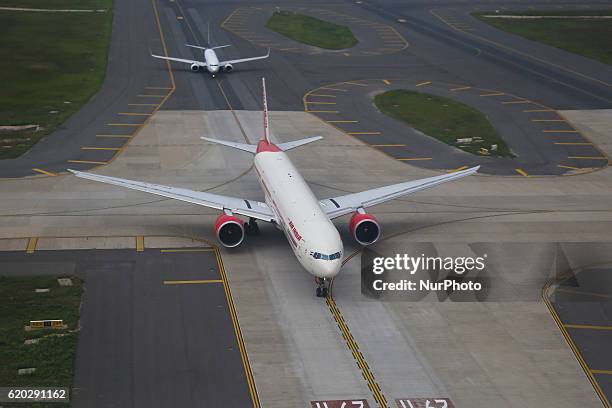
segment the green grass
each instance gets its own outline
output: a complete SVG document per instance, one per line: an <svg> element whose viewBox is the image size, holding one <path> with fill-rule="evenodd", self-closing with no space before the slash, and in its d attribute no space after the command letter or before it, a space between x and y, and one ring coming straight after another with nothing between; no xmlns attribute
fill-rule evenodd
<svg viewBox="0 0 612 408"><path fill-rule="evenodd" d="M76 329L78 324L80 303L82 292L82 281L72 276L73 286L60 287L55 276L14 278L0 277L0 386L59 386L68 387L72 385L77 339ZM47 319L63 319L68 326L68 330L52 329L25 331L24 327L32 320L44 320ZM17 375L18 368L37 367L36 373L30 375ZM24 345L24 339L41 338L38 344ZM35 288L51 288L49 293L34 293ZM48 336L51 334L66 334L63 336Z"/></svg>
<svg viewBox="0 0 612 408"><path fill-rule="evenodd" d="M13 158L23 154L41 138L56 129L94 95L104 80L112 20L112 12L98 13L57 13L0 11L0 76L2 80L2 91L0 95L0 126L37 124L44 128L40 131L0 132L0 159ZM112 0L61 0L52 4L38 2L38 7L61 8L112 8ZM8 1L6 5L27 7L35 5L33 1L24 0L20 1Z"/></svg>
<svg viewBox="0 0 612 408"><path fill-rule="evenodd" d="M443 97L406 90L393 90L375 96L374 102L380 111L392 117L405 122L414 128L449 145L454 146L472 154L482 155L479 150L483 147L489 149L491 145L497 144L499 149L490 152L490 155L505 157L514 157L506 144L493 127L482 112L459 102ZM467 144L458 144L455 139L481 137L483 142Z"/></svg>
<svg viewBox="0 0 612 408"><path fill-rule="evenodd" d="M352 47L359 42L354 36L348 27L321 20L313 17L289 12L275 12L266 24L267 28L287 37L299 42L325 49L339 50Z"/></svg>
<svg viewBox="0 0 612 408"><path fill-rule="evenodd" d="M491 13L474 14L478 18L494 27L517 35L596 60L612 66L612 20L576 20L558 19L524 20L493 18L485 17L481 14L493 14ZM558 15L562 16L573 15L612 15L612 11L599 11L570 11L548 12L541 11L515 12L506 14L527 15Z"/></svg>

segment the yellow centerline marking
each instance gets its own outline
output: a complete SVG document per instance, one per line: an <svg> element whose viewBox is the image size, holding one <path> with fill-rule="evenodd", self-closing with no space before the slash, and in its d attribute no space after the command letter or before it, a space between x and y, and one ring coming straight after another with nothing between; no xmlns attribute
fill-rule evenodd
<svg viewBox="0 0 612 408"><path fill-rule="evenodd" d="M391 83L389 80L385 79L383 79L383 83L387 85L390 85Z"/></svg>
<svg viewBox="0 0 612 408"><path fill-rule="evenodd" d="M529 177L529 174L527 172L520 168L516 168L515 171L519 174L525 177Z"/></svg>
<svg viewBox="0 0 612 408"><path fill-rule="evenodd" d="M95 136L97 137L114 138L129 138L133 136L130 134L120 134L116 135L110 134L99 134Z"/></svg>
<svg viewBox="0 0 612 408"><path fill-rule="evenodd" d="M38 237L31 237L28 242L26 250L26 253L31 254L33 254L36 248L38 241Z"/></svg>
<svg viewBox="0 0 612 408"><path fill-rule="evenodd" d="M136 236L136 251L139 252L143 252L144 250L144 236Z"/></svg>
<svg viewBox="0 0 612 408"><path fill-rule="evenodd" d="M459 87L450 89L451 92L459 91L463 90L467 90L473 88L470 86L462 86L464 87Z"/></svg>
<svg viewBox="0 0 612 408"><path fill-rule="evenodd" d="M116 151L121 150L121 148L109 147L81 147L81 150L97 150L112 151Z"/></svg>
<svg viewBox="0 0 612 408"><path fill-rule="evenodd" d="M567 169L576 170L580 170L580 168L572 166L561 165L557 165L557 167Z"/></svg>
<svg viewBox="0 0 612 408"><path fill-rule="evenodd" d="M568 156L569 159L583 159L600 160L607 160L607 157L597 156Z"/></svg>
<svg viewBox="0 0 612 408"><path fill-rule="evenodd" d="M572 329L580 329L601 330L612 330L612 326L607 326L591 325L571 324L564 324L564 327Z"/></svg>
<svg viewBox="0 0 612 408"><path fill-rule="evenodd" d="M121 112L117 114L119 115L128 116L150 116L153 114L149 113L133 113L125 112Z"/></svg>
<svg viewBox="0 0 612 408"><path fill-rule="evenodd" d="M67 162L71 163L90 164L97 164L101 165L108 164L108 162L98 161L79 160L67 160Z"/></svg>
<svg viewBox="0 0 612 408"><path fill-rule="evenodd" d="M596 374L605 374L612 375L612 370L591 370L591 373Z"/></svg>
<svg viewBox="0 0 612 408"><path fill-rule="evenodd" d="M352 135L379 135L382 133L380 132L347 132L347 134Z"/></svg>
<svg viewBox="0 0 612 408"><path fill-rule="evenodd" d="M219 283L223 283L223 280L219 279L215 279L213 280L167 280L163 281L164 286L165 285L172 285L191 284L204 284Z"/></svg>
<svg viewBox="0 0 612 408"><path fill-rule="evenodd" d="M493 92L491 93L480 94L479 96L484 97L501 96L506 94L502 92Z"/></svg>
<svg viewBox="0 0 612 408"><path fill-rule="evenodd" d="M329 123L359 123L359 121L355 120L330 120L325 122Z"/></svg>
<svg viewBox="0 0 612 408"><path fill-rule="evenodd" d="M162 90L170 90L173 88L169 87L154 87L146 86L145 89L149 89Z"/></svg>
<svg viewBox="0 0 612 408"><path fill-rule="evenodd" d="M162 253L166 253L185 252L209 252L214 251L214 248L184 248L182 249L163 249L159 251Z"/></svg>
<svg viewBox="0 0 612 408"><path fill-rule="evenodd" d="M415 85L417 87L428 85L432 83L432 81L425 81L427 82L422 82Z"/></svg>
<svg viewBox="0 0 612 408"><path fill-rule="evenodd" d="M432 160L432 158L430 157L422 157L420 158L397 158L397 160L402 161L413 161L428 160Z"/></svg>
<svg viewBox="0 0 612 408"><path fill-rule="evenodd" d="M553 144L558 145L592 145L592 143L584 142L556 142Z"/></svg>
<svg viewBox="0 0 612 408"><path fill-rule="evenodd" d="M582 291L566 288L558 288L557 287L556 292L561 292L580 295L590 296L604 298L610 298L610 294L592 292Z"/></svg>
<svg viewBox="0 0 612 408"><path fill-rule="evenodd" d="M369 146L374 147L404 147L407 145L403 144L372 144Z"/></svg>
<svg viewBox="0 0 612 408"><path fill-rule="evenodd" d="M58 176L58 174L56 173L51 172L38 168L32 168L33 171L49 176Z"/></svg>
<svg viewBox="0 0 612 408"><path fill-rule="evenodd" d="M449 170L448 169L447 173L452 173L460 171L468 168L469 167L465 165L460 167L459 167L455 169Z"/></svg>

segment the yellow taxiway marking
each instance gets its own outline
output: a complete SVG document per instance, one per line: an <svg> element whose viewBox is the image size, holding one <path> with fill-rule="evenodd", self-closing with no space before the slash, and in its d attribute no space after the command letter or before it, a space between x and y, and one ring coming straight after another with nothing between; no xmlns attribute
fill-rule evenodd
<svg viewBox="0 0 612 408"><path fill-rule="evenodd" d="M30 254L34 253L35 250L37 245L38 239L38 237L31 237L28 242L26 250L26 253Z"/></svg>
<svg viewBox="0 0 612 408"><path fill-rule="evenodd" d="M397 160L402 161L415 161L428 160L432 160L432 158L430 157L422 157L420 158L397 158Z"/></svg>
<svg viewBox="0 0 612 408"><path fill-rule="evenodd" d="M181 249L164 249L160 250L160 252L165 253L186 252L209 252L214 251L214 248L183 248Z"/></svg>
<svg viewBox="0 0 612 408"><path fill-rule="evenodd" d="M206 284L219 283L223 283L223 280L219 279L215 279L213 280L167 280L163 281L164 286L165 285L171 285L190 284Z"/></svg>
<svg viewBox="0 0 612 408"><path fill-rule="evenodd" d="M464 87L459 87L450 89L450 91L454 92L456 91L467 90L473 88L470 86L462 86Z"/></svg>
<svg viewBox="0 0 612 408"><path fill-rule="evenodd" d="M70 163L89 164L97 164L101 165L108 164L108 162L98 161L79 160L68 160L66 161Z"/></svg>
<svg viewBox="0 0 612 408"><path fill-rule="evenodd" d="M566 169L575 170L580 170L580 168L572 166L561 165L557 165L557 167Z"/></svg>
<svg viewBox="0 0 612 408"><path fill-rule="evenodd" d="M338 97L336 95L322 94L310 94L307 96L311 96L326 97L334 98Z"/></svg>
<svg viewBox="0 0 612 408"><path fill-rule="evenodd" d="M567 122L566 120L562 119L533 119L530 121L535 122Z"/></svg>
<svg viewBox="0 0 612 408"><path fill-rule="evenodd" d="M527 110L524 110L522 111L528 113L533 112L553 112L556 110L552 109L531 109Z"/></svg>
<svg viewBox="0 0 612 408"><path fill-rule="evenodd" d="M506 94L502 92L493 92L491 93L480 94L479 96L484 97L501 96Z"/></svg>
<svg viewBox="0 0 612 408"><path fill-rule="evenodd" d="M125 112L121 112L117 114L119 115L128 116L150 116L153 114L149 113L133 113Z"/></svg>
<svg viewBox="0 0 612 408"><path fill-rule="evenodd" d="M311 101L306 101L307 104L312 104L329 105L336 105L336 102L329 102Z"/></svg>
<svg viewBox="0 0 612 408"><path fill-rule="evenodd" d="M515 171L519 174L525 177L529 177L529 174L527 172L520 168L516 168Z"/></svg>
<svg viewBox="0 0 612 408"><path fill-rule="evenodd" d="M359 123L359 121L355 120L330 120L326 122L329 123Z"/></svg>
<svg viewBox="0 0 612 408"><path fill-rule="evenodd" d="M422 82L415 85L417 87L428 85L432 83L432 81L425 81L427 82Z"/></svg>
<svg viewBox="0 0 612 408"><path fill-rule="evenodd" d="M343 83L357 86L362 86L366 87L369 85L356 82L346 81Z"/></svg>
<svg viewBox="0 0 612 408"><path fill-rule="evenodd" d="M36 172L49 176L56 176L59 174L51 172L43 170L44 169L36 168L31 169L35 172Z"/></svg>
<svg viewBox="0 0 612 408"><path fill-rule="evenodd" d="M592 143L584 142L556 142L553 144L558 145L592 145Z"/></svg>
<svg viewBox="0 0 612 408"><path fill-rule="evenodd" d="M579 133L578 131L574 130L543 130L544 133Z"/></svg>
<svg viewBox="0 0 612 408"><path fill-rule="evenodd" d="M336 88L326 87L321 87L318 89L323 89L327 90L343 92L349 92L345 89Z"/></svg>
<svg viewBox="0 0 612 408"><path fill-rule="evenodd" d="M152 87L148 86L146 87L145 88L145 89L149 89L164 90L170 90L173 88L169 87Z"/></svg>
<svg viewBox="0 0 612 408"><path fill-rule="evenodd" d="M520 100L516 101L508 101L500 102L503 104L528 104L532 103L531 101L527 100Z"/></svg>
<svg viewBox="0 0 612 408"><path fill-rule="evenodd" d="M467 169L469 167L464 165L464 166L459 167L455 169L449 170L447 170L447 173L452 173Z"/></svg>
<svg viewBox="0 0 612 408"><path fill-rule="evenodd" d="M556 292L561 292L574 294L581 295L597 297L604 298L610 298L610 294L591 292L581 291L573 289L565 288L558 288L557 287Z"/></svg>
<svg viewBox="0 0 612 408"><path fill-rule="evenodd" d="M574 329L580 329L601 330L612 330L612 326L606 326L590 325L570 324L564 324L564 327Z"/></svg>
<svg viewBox="0 0 612 408"><path fill-rule="evenodd" d="M382 133L380 132L347 132L347 134L352 135L379 135Z"/></svg>
<svg viewBox="0 0 612 408"><path fill-rule="evenodd" d="M168 95L160 95L144 94L139 94L136 96L141 97L153 97L160 98L164 98Z"/></svg>
<svg viewBox="0 0 612 408"><path fill-rule="evenodd" d="M392 84L391 83L389 80L385 79L383 81L384 84L388 85Z"/></svg>
<svg viewBox="0 0 612 408"><path fill-rule="evenodd" d="M369 146L374 147L404 147L407 145L403 144L372 144Z"/></svg>
<svg viewBox="0 0 612 408"><path fill-rule="evenodd" d="M605 374L612 375L612 370L589 370L594 374Z"/></svg>
<svg viewBox="0 0 612 408"><path fill-rule="evenodd" d="M135 126L137 127L142 126L145 124L143 123L137 123L139 124L133 123L107 123L106 126Z"/></svg>
<svg viewBox="0 0 612 408"><path fill-rule="evenodd" d="M109 134L99 134L95 136L97 137L114 138L129 138L133 136L130 134L121 134L117 135Z"/></svg>
<svg viewBox="0 0 612 408"><path fill-rule="evenodd" d="M116 151L121 150L121 148L109 147L81 147L81 150L99 150L112 151Z"/></svg>
<svg viewBox="0 0 612 408"><path fill-rule="evenodd" d="M599 156L568 156L569 159L584 159L601 160L607 160L607 157Z"/></svg>
<svg viewBox="0 0 612 408"><path fill-rule="evenodd" d="M306 112L315 113L339 113L339 111L331 110L309 110Z"/></svg>
<svg viewBox="0 0 612 408"><path fill-rule="evenodd" d="M136 251L139 252L143 252L144 250L144 236L136 236Z"/></svg>

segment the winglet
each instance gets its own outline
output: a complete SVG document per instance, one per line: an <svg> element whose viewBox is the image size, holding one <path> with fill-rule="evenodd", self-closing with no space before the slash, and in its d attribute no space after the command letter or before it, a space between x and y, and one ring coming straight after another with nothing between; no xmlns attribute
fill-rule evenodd
<svg viewBox="0 0 612 408"><path fill-rule="evenodd" d="M263 124L264 130L263 139L267 142L269 142L269 135L268 114L267 99L266 95L266 91L265 78L262 78L263 100Z"/></svg>

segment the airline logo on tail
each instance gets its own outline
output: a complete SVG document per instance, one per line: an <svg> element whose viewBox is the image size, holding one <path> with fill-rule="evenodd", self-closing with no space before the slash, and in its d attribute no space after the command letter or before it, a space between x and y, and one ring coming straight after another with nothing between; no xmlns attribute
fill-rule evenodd
<svg viewBox="0 0 612 408"><path fill-rule="evenodd" d="M264 140L269 143L269 138L268 117L268 111L267 100L266 91L265 78L262 78L263 100L263 114L264 136Z"/></svg>

